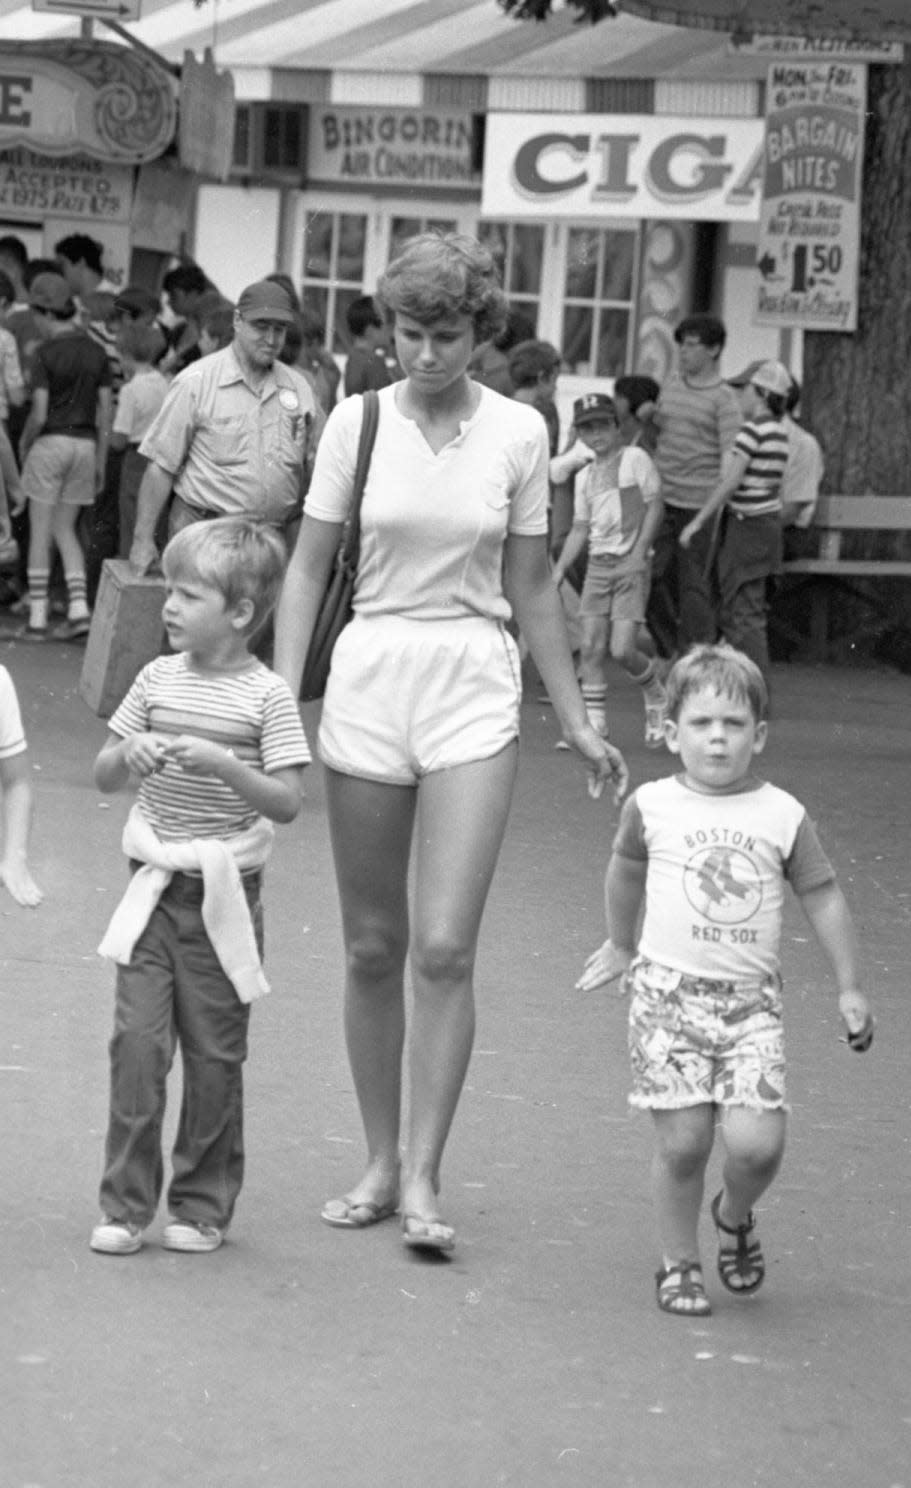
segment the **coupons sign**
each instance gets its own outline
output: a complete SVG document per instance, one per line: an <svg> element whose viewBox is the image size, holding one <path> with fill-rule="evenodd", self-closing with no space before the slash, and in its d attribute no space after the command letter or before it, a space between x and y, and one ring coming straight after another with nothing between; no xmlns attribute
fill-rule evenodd
<svg viewBox="0 0 911 1488"><path fill-rule="evenodd" d="M760 229L757 251L755 320L761 324L843 332L856 329L863 147L866 98L866 65L807 59L773 65L769 70Z"/></svg>

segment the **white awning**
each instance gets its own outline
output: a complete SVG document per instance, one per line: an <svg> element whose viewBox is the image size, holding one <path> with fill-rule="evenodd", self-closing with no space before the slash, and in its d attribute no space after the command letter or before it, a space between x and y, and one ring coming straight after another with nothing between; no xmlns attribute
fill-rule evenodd
<svg viewBox="0 0 911 1488"><path fill-rule="evenodd" d="M443 74L579 78L588 77L744 79L764 76L766 63L753 57L730 56L725 34L658 23L625 12L596 26L578 22L578 13L555 0L555 14L545 23L521 22L506 16L494 0L270 0L209 0L197 7L189 0L142 0L141 20L126 23L123 29L170 61L179 62L187 48L199 54L211 46L218 66L245 69L297 69L371 73ZM18 0L0 0L0 35L5 42L78 36L80 19L36 12ZM113 32L97 21L97 35L110 38Z"/></svg>

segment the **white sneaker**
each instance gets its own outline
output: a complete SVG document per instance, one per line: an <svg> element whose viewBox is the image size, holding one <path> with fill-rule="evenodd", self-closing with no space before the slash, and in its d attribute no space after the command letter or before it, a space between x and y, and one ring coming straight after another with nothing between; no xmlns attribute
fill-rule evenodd
<svg viewBox="0 0 911 1488"><path fill-rule="evenodd" d="M645 702L645 726L644 741L647 748L652 749L660 748L665 742L666 699L662 698L659 702Z"/></svg>
<svg viewBox="0 0 911 1488"><path fill-rule="evenodd" d="M100 1253L114 1255L127 1255L136 1253L143 1247L142 1229L131 1221L119 1220L103 1215L100 1221L93 1229L90 1239L90 1249Z"/></svg>
<svg viewBox="0 0 911 1488"><path fill-rule="evenodd" d="M224 1238L224 1232L215 1226L190 1220L173 1219L165 1227L162 1234L162 1245L166 1249L188 1253L202 1253L214 1251L222 1245Z"/></svg>

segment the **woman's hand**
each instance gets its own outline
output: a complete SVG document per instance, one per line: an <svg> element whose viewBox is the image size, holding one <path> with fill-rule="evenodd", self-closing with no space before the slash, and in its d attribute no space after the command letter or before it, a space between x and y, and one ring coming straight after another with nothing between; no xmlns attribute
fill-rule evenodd
<svg viewBox="0 0 911 1488"><path fill-rule="evenodd" d="M619 803L627 790L629 779L627 765L621 752L608 742L587 722L578 730L566 736L569 743L588 765L588 793L594 799L599 799L607 782L613 785L614 800Z"/></svg>
<svg viewBox="0 0 911 1488"><path fill-rule="evenodd" d="M625 975L633 958L633 953L615 946L609 938L586 959L582 974L575 984L577 990L589 991L621 978L616 990L619 995L626 993Z"/></svg>

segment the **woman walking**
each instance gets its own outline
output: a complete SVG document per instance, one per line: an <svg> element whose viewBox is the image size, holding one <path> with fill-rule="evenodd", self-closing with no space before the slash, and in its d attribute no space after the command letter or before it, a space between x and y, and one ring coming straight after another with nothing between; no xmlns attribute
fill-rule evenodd
<svg viewBox="0 0 911 1488"><path fill-rule="evenodd" d="M439 1206L441 1158L467 1070L475 1026L473 971L481 917L503 836L516 772L521 679L517 648L505 625L514 614L546 686L567 739L588 763L592 795L611 777L619 796L627 784L623 757L592 729L586 718L546 552L548 439L541 415L472 381L467 370L474 348L497 333L507 310L491 256L471 238L428 234L411 240L380 281L378 297L391 321L404 379L379 392L380 420L361 512L361 548L353 619L336 644L319 733L346 952L345 1025L348 1051L367 1142L367 1170L348 1194L325 1204L321 1217L330 1225L359 1229L400 1212L406 1246L451 1251L455 1235ZM275 667L297 690L320 598L349 506L363 404L354 396L335 408L322 436L299 538L285 581L277 619ZM405 1037L404 969L409 957L414 996L408 1044L409 1122L400 1154L400 1118ZM414 902L409 912L407 885L411 850L415 853Z"/></svg>

